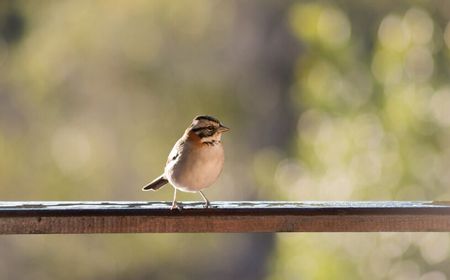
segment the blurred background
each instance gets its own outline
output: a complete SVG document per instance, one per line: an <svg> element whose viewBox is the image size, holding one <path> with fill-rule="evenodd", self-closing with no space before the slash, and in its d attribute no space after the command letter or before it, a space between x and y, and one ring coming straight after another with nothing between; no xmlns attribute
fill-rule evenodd
<svg viewBox="0 0 450 280"><path fill-rule="evenodd" d="M171 147L197 114L213 114L233 130L224 137L227 159L222 178L205 193L212 200L450 200L450 2L443 0L401 1L277 1L209 0L187 1L139 0L114 3L107 1L4 1L0 1L0 200L171 200L173 190L169 186L156 193L142 193L141 186L161 173ZM450 235L442 233L307 234L168 234L5 236L0 237L0 279L405 279L438 280L450 279ZM183 194L181 200L200 200L197 195Z"/></svg>

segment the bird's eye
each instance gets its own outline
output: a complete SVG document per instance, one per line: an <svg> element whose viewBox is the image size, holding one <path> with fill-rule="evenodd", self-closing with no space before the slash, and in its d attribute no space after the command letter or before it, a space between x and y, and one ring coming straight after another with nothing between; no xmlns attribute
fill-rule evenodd
<svg viewBox="0 0 450 280"><path fill-rule="evenodd" d="M207 129L209 130L213 130L215 128L212 126L208 126Z"/></svg>

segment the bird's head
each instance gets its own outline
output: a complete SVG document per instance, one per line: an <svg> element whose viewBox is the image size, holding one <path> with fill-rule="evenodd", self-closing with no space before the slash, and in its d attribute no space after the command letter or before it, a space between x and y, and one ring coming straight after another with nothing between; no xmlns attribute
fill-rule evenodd
<svg viewBox="0 0 450 280"><path fill-rule="evenodd" d="M201 142L212 142L216 141L220 142L221 137L222 133L227 131L230 129L225 126L217 119L211 116L201 115L194 118L191 125L188 129L188 134L194 134L200 138Z"/></svg>

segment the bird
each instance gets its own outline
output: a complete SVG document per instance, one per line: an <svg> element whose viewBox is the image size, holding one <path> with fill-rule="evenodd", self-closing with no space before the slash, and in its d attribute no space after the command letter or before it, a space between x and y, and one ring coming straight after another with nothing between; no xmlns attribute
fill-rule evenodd
<svg viewBox="0 0 450 280"><path fill-rule="evenodd" d="M229 131L229 128L223 125L217 118L207 115L199 115L194 118L191 124L185 131L181 138L176 142L169 155L165 166L163 174L158 177L143 187L142 191L155 191L161 188L169 182L174 188L174 192L171 210L177 209L181 211L182 207L176 201L177 191L190 192L199 193L205 202L204 207L209 208L210 202L203 193L202 190L212 185L218 178L223 168L224 162L224 150L221 139L223 133Z"/></svg>

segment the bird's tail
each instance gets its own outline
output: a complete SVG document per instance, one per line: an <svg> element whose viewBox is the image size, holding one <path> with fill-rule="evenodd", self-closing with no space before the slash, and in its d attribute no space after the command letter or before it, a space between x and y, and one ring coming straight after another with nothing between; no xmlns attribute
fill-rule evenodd
<svg viewBox="0 0 450 280"><path fill-rule="evenodd" d="M147 191L151 190L155 191L162 187L166 184L168 183L168 181L163 174L148 184L143 187L142 189L143 191Z"/></svg>

